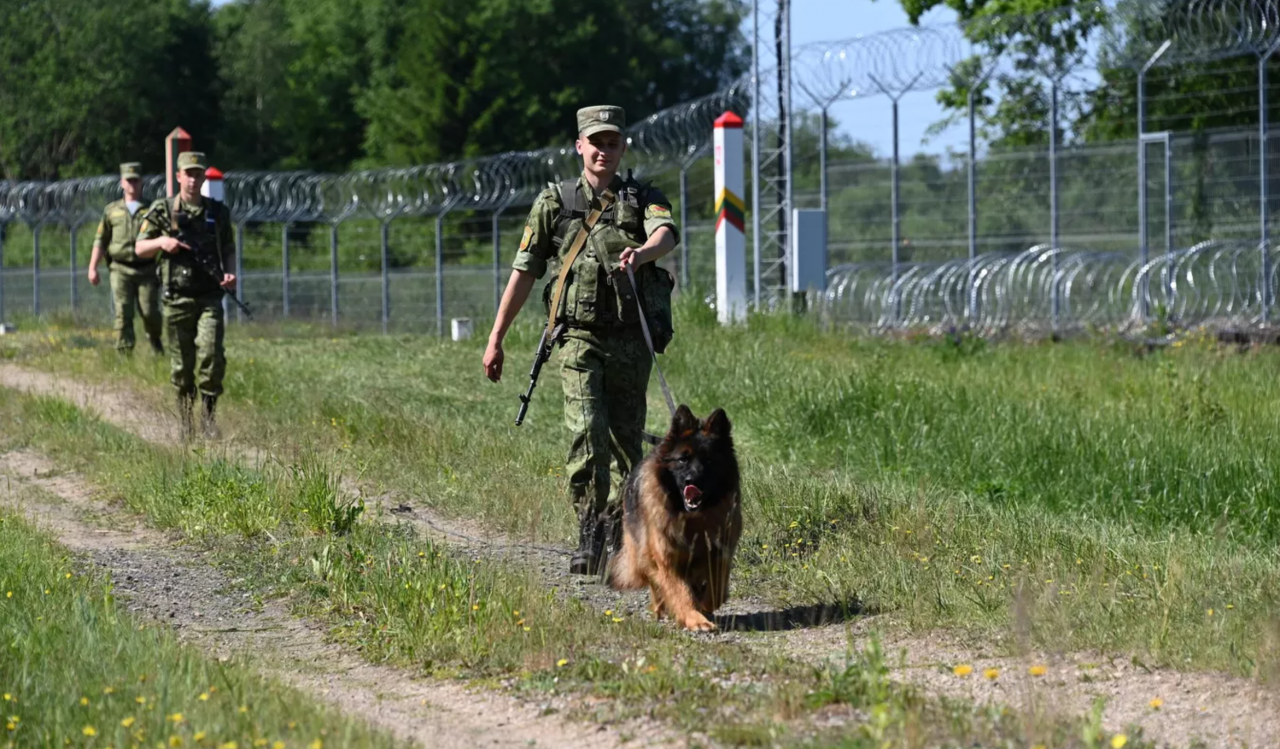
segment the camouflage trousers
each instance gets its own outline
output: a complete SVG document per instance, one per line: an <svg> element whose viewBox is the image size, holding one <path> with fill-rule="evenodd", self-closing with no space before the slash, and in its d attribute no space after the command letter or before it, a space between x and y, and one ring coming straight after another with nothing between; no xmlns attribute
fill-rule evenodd
<svg viewBox="0 0 1280 749"><path fill-rule="evenodd" d="M162 353L162 317L160 307L160 282L154 271L147 273L133 273L116 269L114 265L109 274L114 306L114 329L116 336L116 350L121 351L132 351L135 345L134 317L135 309L140 313L145 331L153 349Z"/></svg>
<svg viewBox="0 0 1280 749"><path fill-rule="evenodd" d="M619 510L623 486L629 470L643 458L642 437L646 414L646 394L652 361L638 326L634 331L627 329L600 334L581 330L570 330L561 348L562 380L565 399L565 423L572 436L566 467L574 504L580 515L589 509L597 513Z"/></svg>
<svg viewBox="0 0 1280 749"><path fill-rule="evenodd" d="M222 384L226 366L224 347L224 313L221 292L194 297L175 295L164 300L164 312L171 358L171 381L180 394L194 395L197 388L202 395L217 396L222 393Z"/></svg>

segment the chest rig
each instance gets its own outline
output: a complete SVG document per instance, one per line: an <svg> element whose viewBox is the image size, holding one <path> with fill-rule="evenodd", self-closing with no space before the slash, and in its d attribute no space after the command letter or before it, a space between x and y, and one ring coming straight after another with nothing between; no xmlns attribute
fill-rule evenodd
<svg viewBox="0 0 1280 749"><path fill-rule="evenodd" d="M585 247L574 260L566 280L562 318L569 326L587 329L610 328L639 323L635 295L625 273L618 265L622 250L642 246L647 239L643 219L647 188L628 177L617 190L616 198L602 213L588 236ZM550 185L559 192L560 204L552 239L557 255L564 259L566 246L583 226L590 209L576 179ZM656 267L648 262L637 270L637 283L642 292ZM544 291L544 304L549 310L551 283Z"/></svg>
<svg viewBox="0 0 1280 749"><path fill-rule="evenodd" d="M176 195L168 207L168 222L167 233L189 246L190 250L165 255L162 273L165 297L171 297L175 295L190 296L221 292L220 282L223 271L221 237L217 225L217 205L201 198L201 211L196 215L183 210L180 197Z"/></svg>

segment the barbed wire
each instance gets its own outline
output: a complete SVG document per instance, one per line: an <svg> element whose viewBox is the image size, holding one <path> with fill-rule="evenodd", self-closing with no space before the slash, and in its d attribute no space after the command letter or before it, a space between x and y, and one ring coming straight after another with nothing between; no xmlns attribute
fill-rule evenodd
<svg viewBox="0 0 1280 749"><path fill-rule="evenodd" d="M1263 291L1259 245L1253 242L1208 240L1183 250L1162 254L1145 264L1126 253L1077 250L1040 245L1018 253L986 253L975 258L933 263L900 263L896 277L888 263L860 263L837 266L829 271L827 290L817 297L818 306L829 319L877 331L925 329L934 333L965 328L985 337L1007 333L1067 332L1087 329L1110 330L1124 334L1138 332L1157 316L1183 327L1222 327L1251 326L1261 323ZM1269 288L1276 289L1276 249L1269 248Z"/></svg>
<svg viewBox="0 0 1280 749"><path fill-rule="evenodd" d="M838 41L814 43L797 48L792 65L797 86L818 106L849 98L936 88L977 76L1013 49L1048 77L1105 64L1136 67L1142 65L1166 39L1172 42L1160 65L1263 53L1280 42L1280 11L1274 0L1140 0L1080 5L1026 16L981 16L965 22L898 29ZM352 217L387 221L402 216L426 216L457 209L489 211L529 204L547 184L578 174L581 163L571 144L438 164L343 173L228 171L223 179L227 200L237 221L315 221L331 223ZM745 115L750 107L751 78L746 74L719 91L648 116L629 127L629 165L641 178L684 165L687 159L706 150L715 118L728 109ZM96 219L105 203L120 196L116 178L107 176L51 182L0 182L0 221L73 224ZM1069 45L1065 56L1043 51L1055 49L1040 42L1061 36L1067 28L1087 21L1096 43ZM143 194L156 195L163 180L149 176Z"/></svg>

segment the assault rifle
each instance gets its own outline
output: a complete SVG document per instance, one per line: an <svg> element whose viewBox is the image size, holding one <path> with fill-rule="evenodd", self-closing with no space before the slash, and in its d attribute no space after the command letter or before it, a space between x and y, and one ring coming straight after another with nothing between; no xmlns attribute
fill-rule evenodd
<svg viewBox="0 0 1280 749"><path fill-rule="evenodd" d="M216 250L211 251L190 235L189 231L191 219L185 212L178 212L177 221L179 230L177 239L188 246L194 258L203 270L207 273L219 284L219 288L233 301L250 320L254 319L250 308L238 298L235 292L220 285L225 272L222 265L222 259L217 256Z"/></svg>
<svg viewBox="0 0 1280 749"><path fill-rule="evenodd" d="M524 419L543 364L550 358L554 345L562 336L566 328L565 324L561 323L552 328L545 327L536 351L530 374L530 383L527 392L520 396L521 404L515 422L515 426L520 426Z"/></svg>

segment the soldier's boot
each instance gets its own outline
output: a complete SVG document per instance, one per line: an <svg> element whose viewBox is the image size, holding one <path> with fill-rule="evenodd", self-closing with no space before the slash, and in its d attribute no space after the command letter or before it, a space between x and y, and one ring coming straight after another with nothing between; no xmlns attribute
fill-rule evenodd
<svg viewBox="0 0 1280 749"><path fill-rule="evenodd" d="M604 555L604 548L607 534L606 521L602 513L598 513L591 507L587 505L580 514L579 544L570 561L570 574L595 575L600 572L600 563Z"/></svg>
<svg viewBox="0 0 1280 749"><path fill-rule="evenodd" d="M164 355L164 349L162 341L158 336L154 338L150 338L150 343L153 353L157 355Z"/></svg>
<svg viewBox="0 0 1280 749"><path fill-rule="evenodd" d="M194 435L193 409L194 401L194 394L189 393L179 392L176 397L176 403L181 424L182 440L189 441L193 439Z"/></svg>
<svg viewBox="0 0 1280 749"><path fill-rule="evenodd" d="M203 434L206 439L219 439L220 433L216 424L216 408L217 396L202 395L202 402L203 406L201 423Z"/></svg>

